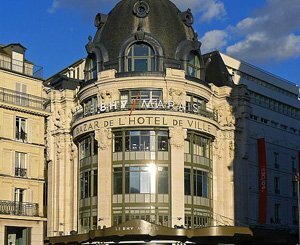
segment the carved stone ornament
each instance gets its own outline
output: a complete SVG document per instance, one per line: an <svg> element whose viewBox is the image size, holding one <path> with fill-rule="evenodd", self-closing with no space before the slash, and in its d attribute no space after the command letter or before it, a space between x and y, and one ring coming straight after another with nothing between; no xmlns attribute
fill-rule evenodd
<svg viewBox="0 0 300 245"><path fill-rule="evenodd" d="M141 0L140 0L135 3L133 8L133 12L137 17L142 18L146 17L149 13L150 9L149 4Z"/></svg>
<svg viewBox="0 0 300 245"><path fill-rule="evenodd" d="M187 135L187 130L182 127L172 127L174 128L170 128L169 135L170 133L170 142L171 146L176 148L180 148L184 147L184 140L186 139Z"/></svg>
<svg viewBox="0 0 300 245"><path fill-rule="evenodd" d="M145 33L143 29L142 23L139 23L137 30L137 32L135 34L135 39L139 41L143 41L145 37Z"/></svg>
<svg viewBox="0 0 300 245"><path fill-rule="evenodd" d="M112 134L111 129L102 128L100 129L95 131L95 138L98 142L98 148L99 146L101 150L104 150L110 147L112 143Z"/></svg>
<svg viewBox="0 0 300 245"><path fill-rule="evenodd" d="M181 104L183 100L184 92L181 90L170 88L169 91L170 100L173 101L176 106Z"/></svg>
<svg viewBox="0 0 300 245"><path fill-rule="evenodd" d="M233 110L231 106L227 104L223 104L219 106L216 109L218 117L218 123L222 126L226 126L230 127L235 125L235 118L233 112Z"/></svg>
<svg viewBox="0 0 300 245"><path fill-rule="evenodd" d="M112 101L112 95L110 91L101 91L100 94L100 96L102 103L107 104L111 103Z"/></svg>
<svg viewBox="0 0 300 245"><path fill-rule="evenodd" d="M182 20L186 26L191 27L193 23L193 16L191 10L192 9L188 9L188 10L181 13L180 14Z"/></svg>

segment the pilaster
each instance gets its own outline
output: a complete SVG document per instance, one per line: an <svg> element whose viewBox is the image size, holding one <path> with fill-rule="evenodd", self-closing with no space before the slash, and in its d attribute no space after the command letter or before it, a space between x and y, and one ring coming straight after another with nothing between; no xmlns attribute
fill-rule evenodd
<svg viewBox="0 0 300 245"><path fill-rule="evenodd" d="M112 169L111 165L112 159L112 134L110 129L101 128L101 129L95 131L95 138L98 142L98 226L102 226L111 227L112 222L111 214L112 190Z"/></svg>
<svg viewBox="0 0 300 245"><path fill-rule="evenodd" d="M171 149L171 184L172 182L171 189L171 223L172 227L175 225L179 226L184 225L184 141L187 136L187 130L180 127L173 127L169 129Z"/></svg>

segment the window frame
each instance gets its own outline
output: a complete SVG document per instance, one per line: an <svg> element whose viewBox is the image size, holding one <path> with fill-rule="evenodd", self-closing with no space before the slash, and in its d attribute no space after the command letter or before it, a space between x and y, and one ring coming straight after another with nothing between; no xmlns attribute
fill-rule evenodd
<svg viewBox="0 0 300 245"><path fill-rule="evenodd" d="M156 71L156 56L154 48L148 43L146 42L136 42L132 44L131 44L125 52L126 52L125 59L125 71L128 72L151 72ZM135 51L136 53L135 47L139 46L143 46L142 45L146 46L148 48L147 53L147 55L139 55L135 56ZM147 70L136 70L136 64L135 62L139 60L146 60L147 62Z"/></svg>

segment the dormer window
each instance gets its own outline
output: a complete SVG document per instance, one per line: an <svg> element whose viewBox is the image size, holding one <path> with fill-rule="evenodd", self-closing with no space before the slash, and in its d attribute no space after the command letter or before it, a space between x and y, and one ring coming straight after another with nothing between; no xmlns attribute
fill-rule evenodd
<svg viewBox="0 0 300 245"><path fill-rule="evenodd" d="M98 78L97 77L97 64L96 57L90 57L92 58L88 58L86 62L85 74L86 78L85 80L88 81L94 79Z"/></svg>
<svg viewBox="0 0 300 245"><path fill-rule="evenodd" d="M201 69L199 56L196 53L192 52L191 52L188 57L187 68L187 75L193 77L200 78L200 69Z"/></svg>
<svg viewBox="0 0 300 245"><path fill-rule="evenodd" d="M135 43L135 44L131 46L128 50L127 55L127 71L130 72L134 71L136 72L155 71L155 55L154 51L151 46L145 43Z"/></svg>

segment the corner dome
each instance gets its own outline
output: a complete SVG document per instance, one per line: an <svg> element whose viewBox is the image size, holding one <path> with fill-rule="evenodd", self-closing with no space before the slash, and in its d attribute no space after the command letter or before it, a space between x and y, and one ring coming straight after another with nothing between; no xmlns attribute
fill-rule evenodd
<svg viewBox="0 0 300 245"><path fill-rule="evenodd" d="M108 15L98 14L95 20L95 25L98 29L93 40L91 38L86 47L89 57L95 57L97 61L97 71L111 69L115 69L119 72L126 72L125 63L127 53L126 52L129 46L137 42L149 44L155 52L156 62L155 71L162 71L168 67L179 69L186 69L186 63L191 52L199 56L200 63L203 69L203 62L200 51L200 43L192 27L193 17L189 9L182 13L173 3L168 0L122 0L114 7Z"/></svg>

